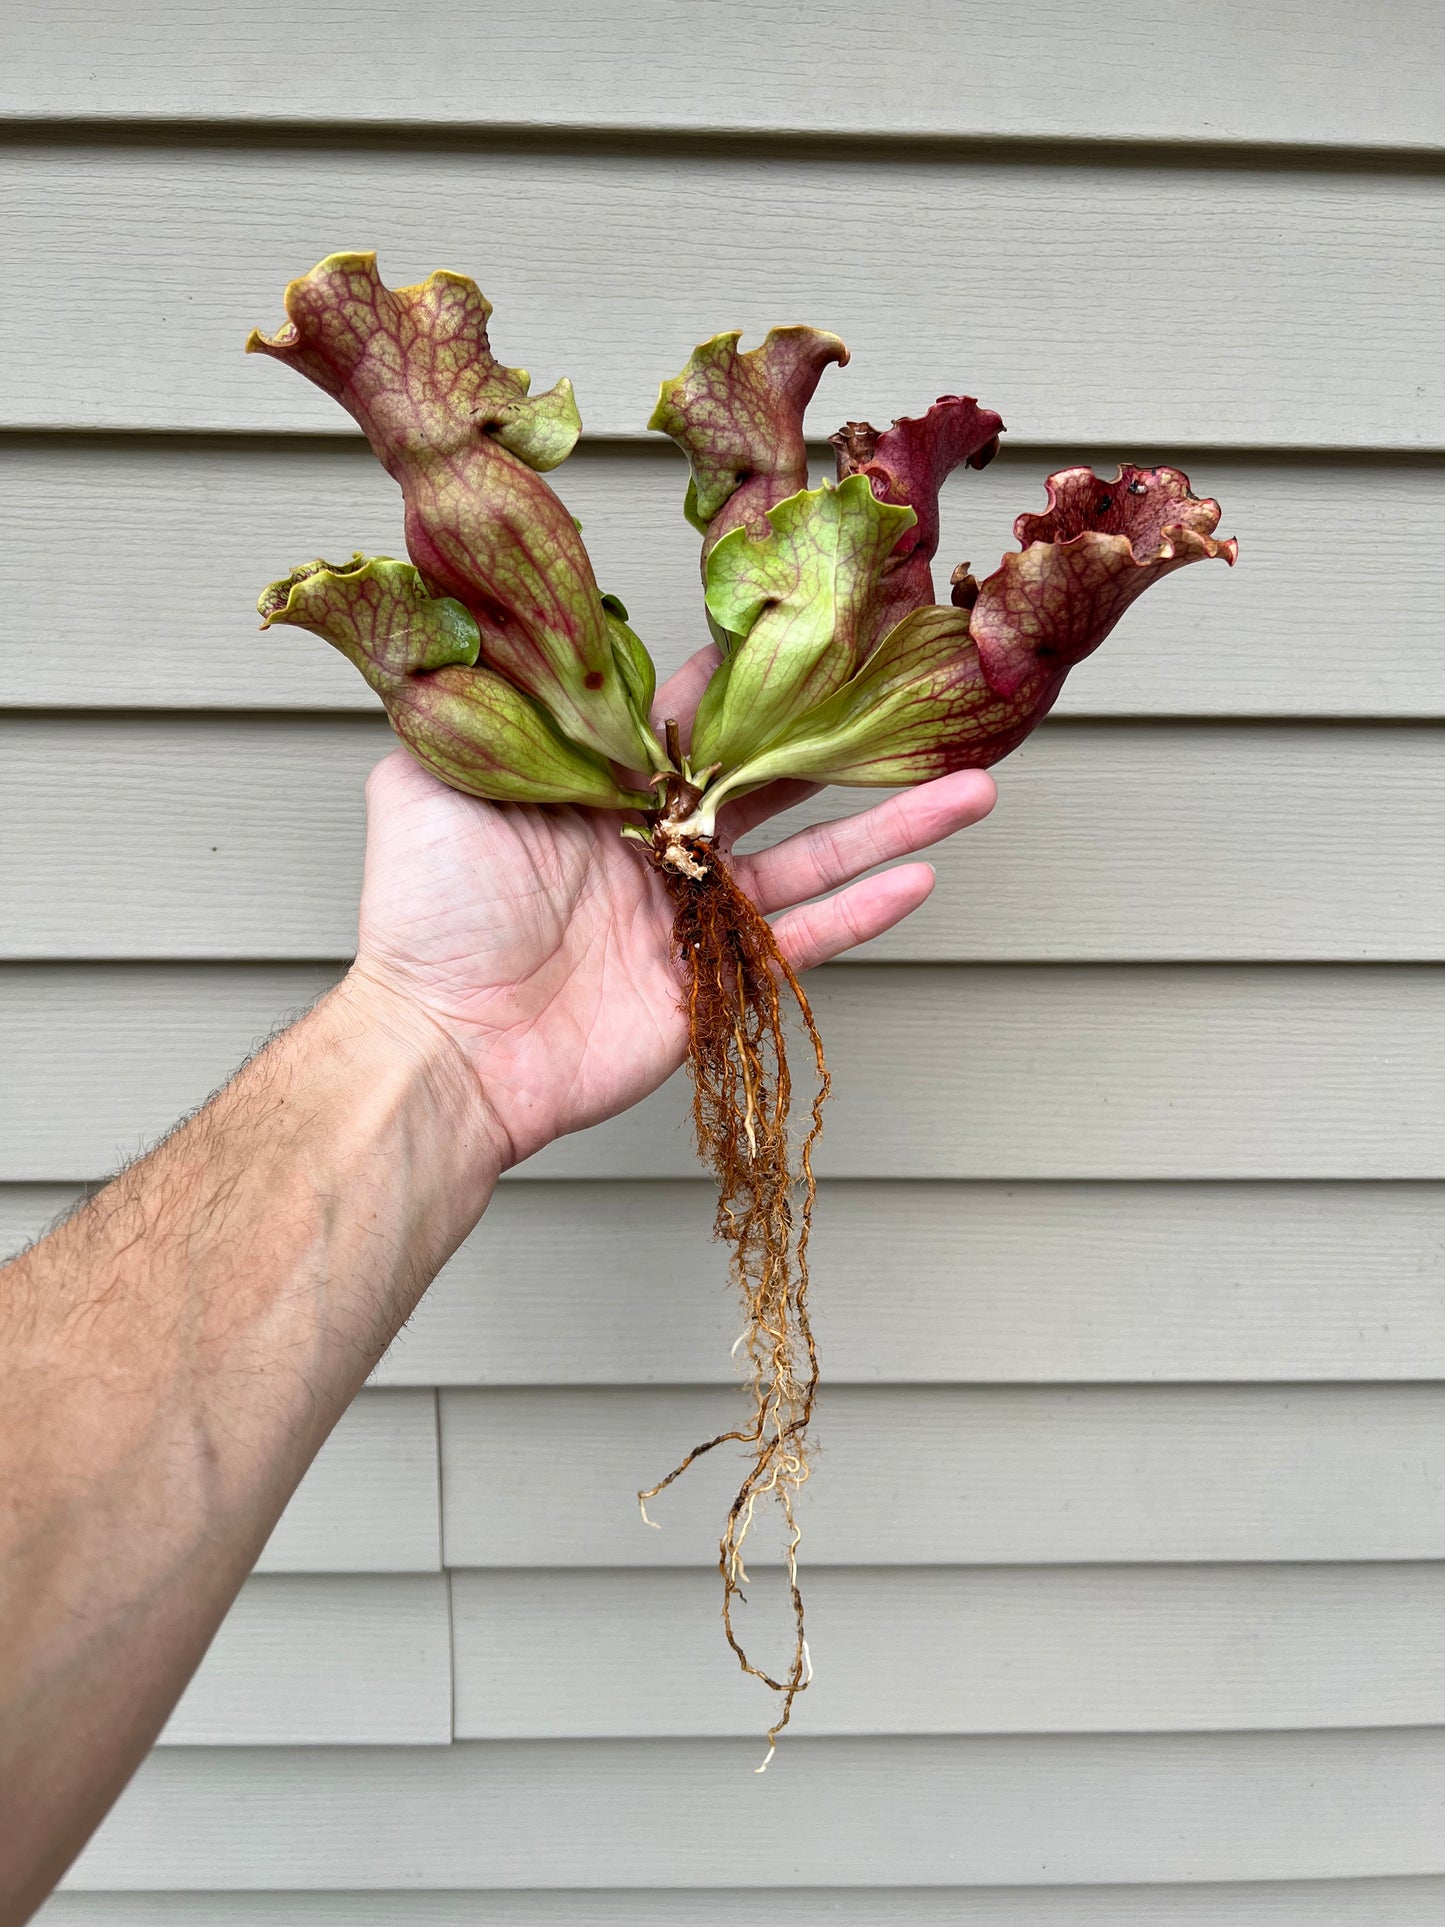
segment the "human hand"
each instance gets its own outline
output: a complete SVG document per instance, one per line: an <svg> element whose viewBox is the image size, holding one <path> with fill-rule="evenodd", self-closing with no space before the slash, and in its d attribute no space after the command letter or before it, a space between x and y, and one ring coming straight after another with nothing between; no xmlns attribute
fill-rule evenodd
<svg viewBox="0 0 1445 1927"><path fill-rule="evenodd" d="M682 1062L687 1038L671 941L672 905L639 845L621 839L617 817L573 808L497 805L448 789L400 749L376 766L367 785L368 831L356 974L432 1020L458 1045L479 1081L503 1167L521 1161L555 1138L622 1112L658 1087ZM882 933L916 909L933 889L933 870L921 862L864 878L874 865L919 851L988 814L996 793L983 771L959 771L732 862L737 882L775 923L778 946L801 973ZM808 785L782 782L725 807L717 830L722 850L810 793ZM689 717L716 655L709 649L696 656L659 692L655 715ZM821 903L807 900L847 885Z"/></svg>

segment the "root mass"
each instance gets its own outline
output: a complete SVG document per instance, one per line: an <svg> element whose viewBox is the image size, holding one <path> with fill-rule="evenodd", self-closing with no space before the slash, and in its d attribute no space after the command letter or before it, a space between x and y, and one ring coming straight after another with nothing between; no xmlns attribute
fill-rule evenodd
<svg viewBox="0 0 1445 1927"><path fill-rule="evenodd" d="M809 1473L807 1432L818 1386L818 1360L807 1308L809 1235L816 1190L811 1161L830 1084L822 1044L807 998L765 919L737 884L710 842L660 825L651 856L670 894L688 1018L694 1125L699 1155L717 1180L716 1236L730 1249L730 1272L743 1302L745 1326L738 1348L746 1353L753 1407L750 1423L698 1444L664 1480L638 1496L642 1509L701 1456L730 1441L751 1448L749 1468L729 1511L720 1546L724 1632L743 1669L783 1697L780 1714L768 1731L768 1758L811 1674L797 1564L800 1536L794 1502ZM744 1550L759 1506L771 1498L780 1507L787 1530L786 1567L796 1637L791 1664L781 1678L752 1662L734 1626L734 1608L746 1600ZM795 1006L813 1050L818 1080L808 1125L794 1160L788 1126L792 1089L785 1035L789 1004Z"/></svg>

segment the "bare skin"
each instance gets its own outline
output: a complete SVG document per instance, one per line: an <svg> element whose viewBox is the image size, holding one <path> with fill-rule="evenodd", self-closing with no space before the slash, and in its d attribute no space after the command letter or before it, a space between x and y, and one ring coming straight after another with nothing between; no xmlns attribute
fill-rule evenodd
<svg viewBox="0 0 1445 1927"><path fill-rule="evenodd" d="M215 1100L0 1276L0 1927L19 1927L40 1905L153 1742L307 1466L438 1270L481 1217L500 1173L557 1137L628 1109L676 1070L685 1048L664 890L611 820L568 810L503 809L451 793L398 751L372 772L358 958L340 987L248 1064ZM929 895L932 870L914 863L854 882L877 863L917 852L988 813L993 783L968 771L737 861L738 880L776 921L780 944L796 968L808 969L893 926ZM807 792L793 785L741 801L722 830L733 839ZM695 663L663 694L666 714L684 708L700 677Z"/></svg>

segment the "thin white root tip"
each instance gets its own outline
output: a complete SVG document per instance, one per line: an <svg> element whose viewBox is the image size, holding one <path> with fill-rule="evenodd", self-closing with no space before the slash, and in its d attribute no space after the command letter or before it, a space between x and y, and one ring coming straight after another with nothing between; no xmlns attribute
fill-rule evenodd
<svg viewBox="0 0 1445 1927"><path fill-rule="evenodd" d="M661 1530L660 1522L653 1521L649 1516L646 1507L645 1494L638 1494L638 1501L641 1518L644 1524L652 1529Z"/></svg>
<svg viewBox="0 0 1445 1927"><path fill-rule="evenodd" d="M802 1654L806 1670L801 1685L805 1686L809 1684L813 1677L813 1667L807 1639L802 1642Z"/></svg>
<svg viewBox="0 0 1445 1927"><path fill-rule="evenodd" d="M738 1335L731 1348L730 1357L735 1360L739 1350L747 1341L748 1333L745 1331Z"/></svg>
<svg viewBox="0 0 1445 1927"><path fill-rule="evenodd" d="M776 1742L770 1740L769 1748L764 1760L755 1770L755 1774L760 1775L766 1771L776 1751Z"/></svg>

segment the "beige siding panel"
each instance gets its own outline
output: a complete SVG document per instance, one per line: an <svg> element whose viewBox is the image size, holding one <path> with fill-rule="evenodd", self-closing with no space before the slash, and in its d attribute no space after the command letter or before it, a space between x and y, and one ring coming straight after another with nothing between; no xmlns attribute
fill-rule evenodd
<svg viewBox="0 0 1445 1927"><path fill-rule="evenodd" d="M799 1505L805 1565L956 1565L1419 1559L1445 1558L1445 1388L1420 1386L1214 1387L1043 1389L864 1388L824 1384L815 1425L819 1461ZM660 1530L646 1530L634 1495L666 1475L691 1446L740 1421L743 1395L713 1389L443 1392L444 1552L449 1567L716 1566L718 1534L743 1471L739 1447L712 1452L649 1509ZM752 1567L774 1560L783 1536L772 1518L760 1527Z"/></svg>
<svg viewBox="0 0 1445 1927"><path fill-rule="evenodd" d="M1110 725L1049 723L998 771L999 801L989 819L929 852L939 883L927 908L860 954L909 961L1240 959L1433 959L1445 948L1445 888L1436 857L1445 840L1445 738L1426 728L1188 724ZM868 792L831 788L747 841L749 846L849 813L868 802Z"/></svg>
<svg viewBox="0 0 1445 1927"><path fill-rule="evenodd" d="M599 23L559 0L474 7L457 0L408 12L403 42L387 0L313 0L303 9L263 0L241 12L174 0L159 14L126 21L81 0L12 0L0 112L12 118L207 119L273 126L321 121L458 128L516 127L839 134L1282 142L1439 147L1445 131L1430 74L1445 58L1438 11L1415 0L1397 0L1383 16L1367 17L1342 0L1308 10L1290 4L1262 12L1245 0L1220 0L1203 34L1189 11L1129 0L1083 19L1065 0L1044 0L1016 20L995 5L922 0L910 10L908 33L862 0L782 12L765 0L739 0L723 13L672 0L634 0ZM334 71L339 46L371 47L386 41L388 58L348 65L342 88L318 87L316 75Z"/></svg>
<svg viewBox="0 0 1445 1927"><path fill-rule="evenodd" d="M375 246L394 285L442 265L478 274L498 307L497 349L548 383L568 372L592 434L642 434L657 391L697 341L724 329L805 320L845 331L856 366L828 384L809 422L824 435L844 416L888 420L949 389L976 392L1031 440L1426 449L1445 447L1445 375L1434 296L1445 267L1445 183L1428 174L1056 162L799 160L560 152L175 146L14 147L5 155L3 200L10 277L27 292L0 331L6 378L1 419L10 426L336 430L337 408L290 371L240 354L250 324L279 325L283 284L336 247ZM106 260L105 299L95 298L96 260Z"/></svg>
<svg viewBox="0 0 1445 1927"><path fill-rule="evenodd" d="M258 634L253 608L263 583L308 556L397 551L402 540L396 490L361 442L19 437L0 444L0 514L10 535L0 550L0 607L10 613L0 637L0 707L373 708L372 693L338 653L290 629ZM1445 549L1418 544L1401 567L1399 531L1445 520L1445 469L1408 460L1293 459L1208 453L1186 458L1194 488L1218 497L1243 545L1239 568L1199 567L1140 601L1105 647L1065 684L1061 714L1445 715L1438 623L1445 600ZM586 444L549 479L579 517L601 582L624 597L635 625L667 672L703 639L696 536L680 515L683 457L659 436L649 445ZM1101 474L1141 448L1071 448L1006 450L985 472L956 475L944 491L939 581L965 556L984 572L1011 546L1014 516L1040 502L1047 471L1089 459ZM34 646L41 596L63 580L68 620L64 650ZM1340 615L1342 581L1354 607L1370 609L1368 649ZM814 476L832 473L831 450L814 451Z"/></svg>
<svg viewBox="0 0 1445 1927"><path fill-rule="evenodd" d="M824 1184L813 1240L813 1314L829 1383L1413 1380L1445 1377L1445 1190L1426 1184L989 1184L855 1181ZM710 1240L714 1193L702 1180L653 1183L537 1182L502 1186L478 1229L441 1275L376 1371L377 1383L399 1385L733 1384L737 1318L721 1252ZM43 1228L75 1193L61 1186L0 1186L0 1256ZM887 1278L889 1317L878 1318L878 1280ZM639 1264L640 1240L670 1262Z"/></svg>
<svg viewBox="0 0 1445 1927"><path fill-rule="evenodd" d="M814 1231L812 1311L829 1382L1416 1379L1445 1376L1445 1195L1435 1186L950 1185L825 1182ZM737 1316L720 1249L709 1242L714 1197L706 1184L536 1184L502 1186L480 1228L447 1269L379 1369L383 1383L499 1385L733 1382ZM879 1317L880 1280L886 1280L887 1318ZM639 1262L643 1246L669 1262Z"/></svg>
<svg viewBox="0 0 1445 1927"><path fill-rule="evenodd" d="M819 1164L823 1175L878 1177L1433 1177L1445 1175L1445 979L1431 967L1127 967L846 965L818 974L814 994L837 1091ZM10 1101L0 1117L0 1180L50 1181L98 1174L199 1102L280 1019L306 1005L333 973L299 966L6 966L0 969L0 1082ZM524 1167L531 1177L694 1176L697 1165L683 1126L687 1095L677 1079L630 1115L555 1143Z"/></svg>
<svg viewBox="0 0 1445 1927"><path fill-rule="evenodd" d="M1445 1732L1426 1729L1301 1734L790 1740L768 1777L758 1780L759 1740L469 1743L434 1749L159 1750L142 1768L68 1880L77 1888L312 1887L750 1886L921 1886L1284 1879L1439 1873L1445 1860Z"/></svg>
<svg viewBox="0 0 1445 1927"><path fill-rule="evenodd" d="M390 1389L365 1391L344 1414L301 1483L261 1555L257 1571L277 1573L423 1572L440 1567L439 1500L435 1399L427 1391Z"/></svg>
<svg viewBox="0 0 1445 1927"><path fill-rule="evenodd" d="M310 720L79 718L0 718L0 862L9 874L0 887L0 944L26 955L347 957L354 949L363 834L362 804L365 775L396 743L383 718ZM60 923L73 917L76 935L66 944ZM41 831L39 818L55 810L53 826ZM40 793L28 790L27 771L40 783Z"/></svg>
<svg viewBox="0 0 1445 1927"><path fill-rule="evenodd" d="M988 821L931 852L940 884L928 908L859 954L912 961L1232 959L1430 960L1445 957L1445 733L1427 726L1155 724L1048 725L1000 771L1001 801ZM328 958L349 955L354 943L366 773L395 744L384 724L369 720L38 718L0 718L0 953L11 958ZM765 842L878 802L877 792L832 789L767 828Z"/></svg>
<svg viewBox="0 0 1445 1927"><path fill-rule="evenodd" d="M1092 968L855 965L819 977L815 1005L827 1042L837 1101L817 1166L825 1176L1434 1176L1445 1163L1445 982L1429 968ZM531 1167L536 1175L689 1174L693 1152L679 1126L686 1094L662 1092L644 1111L551 1146Z"/></svg>
<svg viewBox="0 0 1445 1927"><path fill-rule="evenodd" d="M1215 1730L1410 1725L1445 1723L1445 1566L1331 1567L1294 1564L1271 1567L984 1569L819 1569L806 1583L810 1651L816 1671L796 1717L808 1734ZM685 1571L563 1573L457 1572L452 1582L456 1651L456 1731L459 1738L752 1735L768 1702L719 1645L717 1576ZM756 1657L784 1662L789 1646L784 1600L765 1582L749 1607L745 1634Z"/></svg>
<svg viewBox="0 0 1445 1927"><path fill-rule="evenodd" d="M198 1107L273 1030L305 1009L337 977L335 969L104 969L21 966L0 971L0 1085L8 1100L0 1114L0 1176L7 1178L93 1178L138 1153L183 1115Z"/></svg>
<svg viewBox="0 0 1445 1927"><path fill-rule="evenodd" d="M0 1264L12 1258L58 1223L84 1194L80 1187L71 1185L24 1184L20 1185L0 1185Z"/></svg>
<svg viewBox="0 0 1445 1927"><path fill-rule="evenodd" d="M440 1574L395 1576L348 1574L344 1576L254 1576L243 1589L160 1738L161 1745L446 1744L452 1733L450 1638L447 1580Z"/></svg>
<svg viewBox="0 0 1445 1927"><path fill-rule="evenodd" d="M785 1889L750 1891L747 1902L763 1918L787 1920L789 1927L878 1927L883 1907L890 1927L1157 1927L1166 1920L1174 1927L1437 1927L1445 1905L1445 1879L1427 1877L1159 1886L899 1890ZM408 1927L734 1927L740 1909L737 1892L724 1891L595 1891L426 1894L421 1892L60 1894L36 1917L41 1927L395 1927L404 1920Z"/></svg>

